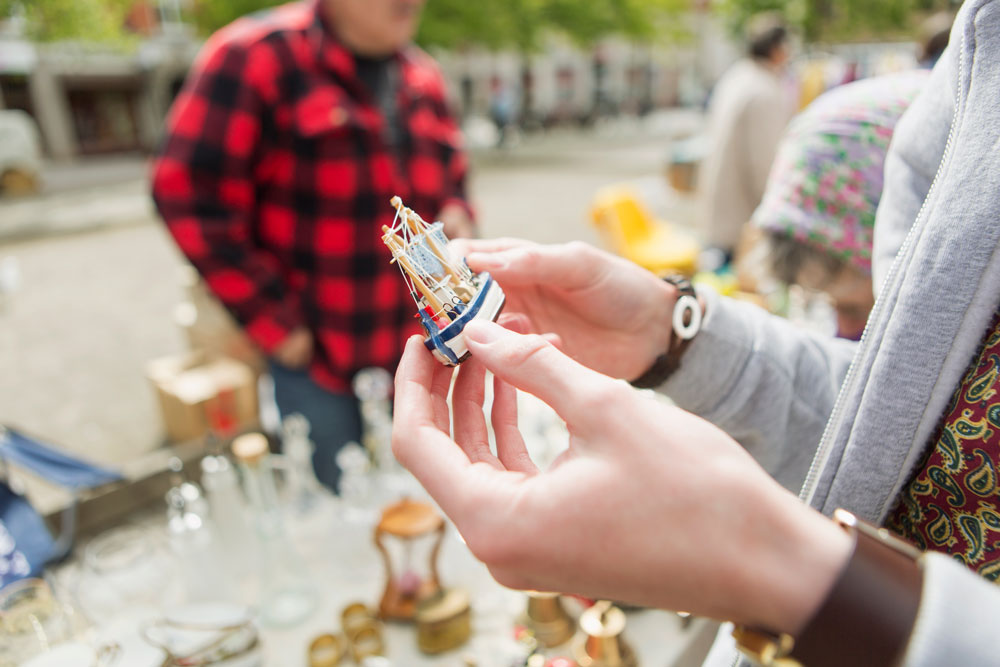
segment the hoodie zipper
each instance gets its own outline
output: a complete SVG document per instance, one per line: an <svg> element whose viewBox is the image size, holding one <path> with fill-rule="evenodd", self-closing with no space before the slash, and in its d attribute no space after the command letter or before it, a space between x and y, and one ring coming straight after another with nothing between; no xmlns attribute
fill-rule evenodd
<svg viewBox="0 0 1000 667"><path fill-rule="evenodd" d="M872 322L881 316L888 286L893 282L902 262L897 259L904 256L914 241L919 224L925 216L928 204L950 157L959 110L960 94L964 70L965 53L964 48L959 52L958 77L956 84L955 106L942 159L915 220L908 233L887 276L880 287L880 291L872 312L865 325L858 347L858 351L852 360L815 454L800 491L799 498L807 504L811 505L817 489L820 472L828 462L831 452L834 427L840 419L844 404L855 374L858 357L868 336Z"/></svg>
<svg viewBox="0 0 1000 667"><path fill-rule="evenodd" d="M819 473L829 460L834 423L839 421L846 395L855 375L858 356L857 352L850 364L843 383L821 438L820 442L800 491L799 498L810 506L817 488ZM917 223L923 219L929 202L951 153L960 99L960 88L963 78L965 55L964 48L959 54L957 87L955 97L955 106L943 156L920 209L897 255L897 259L905 254L914 241ZM888 285L893 281L900 268L901 261L894 261L889 273L880 287L880 291L872 312L863 330L858 347L859 353L868 336L871 324L882 311ZM730 667L737 667L743 659L743 654L737 650Z"/></svg>

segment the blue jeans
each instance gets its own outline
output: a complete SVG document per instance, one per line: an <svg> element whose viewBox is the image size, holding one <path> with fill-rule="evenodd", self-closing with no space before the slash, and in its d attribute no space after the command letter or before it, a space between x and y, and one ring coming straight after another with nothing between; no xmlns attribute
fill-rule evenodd
<svg viewBox="0 0 1000 667"><path fill-rule="evenodd" d="M319 386L310 378L307 370L292 370L270 360L269 368L274 384L275 398L281 418L294 413L301 413L310 423L310 437L315 445L313 465L317 478L334 492L338 490L340 470L336 462L336 455L345 444L352 441L360 443L362 435L362 425L358 401L353 394L332 392Z"/></svg>

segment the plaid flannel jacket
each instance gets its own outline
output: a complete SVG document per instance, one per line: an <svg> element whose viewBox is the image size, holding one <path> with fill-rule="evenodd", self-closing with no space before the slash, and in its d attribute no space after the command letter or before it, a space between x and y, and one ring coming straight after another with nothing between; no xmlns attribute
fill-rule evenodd
<svg viewBox="0 0 1000 667"><path fill-rule="evenodd" d="M353 55L335 40L320 13L318 0L307 0L241 19L215 34L204 46L171 111L164 144L152 168L153 198L173 238L214 292L266 354L274 350L292 329L303 325L312 331L316 342L310 374L317 383L333 391L345 392L355 371L372 365L394 370L407 336L417 332L414 304L381 239L381 225L391 223L394 213L388 200L397 193L414 210L431 219L452 201L465 205L466 160L458 128L447 107L443 79L431 58L413 46L398 54L400 142L392 150L383 139L384 120L373 97L356 76Z"/></svg>

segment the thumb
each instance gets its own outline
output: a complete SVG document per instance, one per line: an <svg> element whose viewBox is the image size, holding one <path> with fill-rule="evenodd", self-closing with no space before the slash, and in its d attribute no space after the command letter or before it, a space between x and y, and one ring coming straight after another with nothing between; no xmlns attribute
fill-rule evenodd
<svg viewBox="0 0 1000 667"><path fill-rule="evenodd" d="M570 425L590 424L595 420L601 420L610 399L624 388L621 384L580 364L561 352L544 337L536 334L522 335L490 322L473 321L464 328L465 340L471 353L493 373L509 384L534 395L550 406Z"/></svg>

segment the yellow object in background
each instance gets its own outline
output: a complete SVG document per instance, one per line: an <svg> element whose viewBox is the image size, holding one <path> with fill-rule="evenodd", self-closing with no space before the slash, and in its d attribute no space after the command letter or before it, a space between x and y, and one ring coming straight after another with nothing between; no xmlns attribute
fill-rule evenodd
<svg viewBox="0 0 1000 667"><path fill-rule="evenodd" d="M592 219L610 250L659 275L676 272L690 277L695 272L700 246L694 238L665 222L654 219L640 201L634 190L623 186L614 186L600 190L594 200L591 211Z"/></svg>
<svg viewBox="0 0 1000 667"><path fill-rule="evenodd" d="M823 61L815 60L808 63L804 66L800 78L799 110L805 109L810 103L826 91L827 87L825 65Z"/></svg>
<svg viewBox="0 0 1000 667"><path fill-rule="evenodd" d="M738 282L736 276L732 273L717 273L702 271L693 276L692 282L696 285L705 285L711 288L719 294L723 296L732 296L738 291Z"/></svg>

